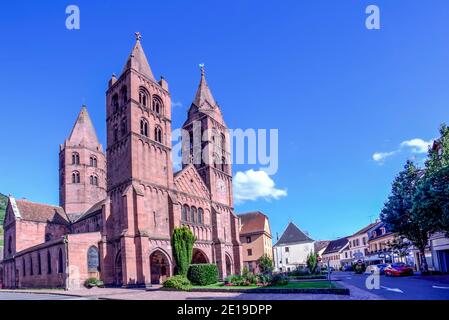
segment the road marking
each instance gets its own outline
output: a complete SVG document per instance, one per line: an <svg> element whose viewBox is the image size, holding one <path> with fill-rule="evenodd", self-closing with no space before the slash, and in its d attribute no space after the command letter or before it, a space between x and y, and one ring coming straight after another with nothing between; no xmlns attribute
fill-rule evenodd
<svg viewBox="0 0 449 320"><path fill-rule="evenodd" d="M433 285L432 287L438 289L449 289L449 287L445 287L437 286Z"/></svg>
<svg viewBox="0 0 449 320"><path fill-rule="evenodd" d="M390 288L382 286L380 287L389 291L400 293L404 293L401 289L397 288Z"/></svg>

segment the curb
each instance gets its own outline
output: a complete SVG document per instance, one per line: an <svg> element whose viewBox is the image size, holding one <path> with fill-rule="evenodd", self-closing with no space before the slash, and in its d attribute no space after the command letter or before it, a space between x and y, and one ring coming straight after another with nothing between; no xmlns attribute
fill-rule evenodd
<svg viewBox="0 0 449 320"><path fill-rule="evenodd" d="M20 290L16 290L2 289L1 288L0 293L12 293L19 294L17 293L24 294L34 294L49 295L66 296L71 297L86 298L85 296L74 294L57 292L43 291L38 291Z"/></svg>
<svg viewBox="0 0 449 320"><path fill-rule="evenodd" d="M316 288L312 288L308 289L306 288L302 289L298 288L280 289L273 288L273 289L264 288L256 289L225 289L213 288L207 289L193 288L188 292L194 292L227 293L239 293L262 294L324 294L345 295L349 296L351 291L347 288L322 289ZM160 290L167 291L183 291L171 288L163 288Z"/></svg>

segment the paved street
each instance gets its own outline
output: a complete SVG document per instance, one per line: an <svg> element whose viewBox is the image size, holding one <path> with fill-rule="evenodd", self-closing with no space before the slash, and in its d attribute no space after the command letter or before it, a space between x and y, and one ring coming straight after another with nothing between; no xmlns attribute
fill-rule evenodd
<svg viewBox="0 0 449 320"><path fill-rule="evenodd" d="M87 298L60 295L48 294L44 294L22 293L18 293L0 292L0 300L87 300Z"/></svg>
<svg viewBox="0 0 449 320"><path fill-rule="evenodd" d="M365 285L365 282L368 275L359 275L349 272L334 272L333 278L342 280L343 283L377 295L385 299L392 300L449 300L449 276L432 276L424 277L420 276L404 277L392 277L380 276L380 289L368 290Z"/></svg>

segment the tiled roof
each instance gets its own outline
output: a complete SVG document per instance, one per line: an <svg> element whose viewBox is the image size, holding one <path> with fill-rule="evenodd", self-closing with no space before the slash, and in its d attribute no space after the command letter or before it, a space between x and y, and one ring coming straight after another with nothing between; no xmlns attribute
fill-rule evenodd
<svg viewBox="0 0 449 320"><path fill-rule="evenodd" d="M367 232L371 229L375 227L381 223L382 222L377 221L377 222L372 223L358 231L351 236L355 236L360 235Z"/></svg>
<svg viewBox="0 0 449 320"><path fill-rule="evenodd" d="M339 251L348 244L348 239L345 237L344 237L330 242L327 247L323 253L323 255L325 254L334 253Z"/></svg>
<svg viewBox="0 0 449 320"><path fill-rule="evenodd" d="M331 241L326 240L324 241L316 241L314 244L314 252L317 252L323 249L324 248L326 248L330 242Z"/></svg>
<svg viewBox="0 0 449 320"><path fill-rule="evenodd" d="M65 225L69 224L68 218L63 209L63 208L56 206L31 202L27 200L21 199L23 200L16 200L17 207L19 211L21 219L29 221L41 222L45 222Z"/></svg>
<svg viewBox="0 0 449 320"><path fill-rule="evenodd" d="M309 237L303 232L292 222L290 222L286 229L280 238L275 245L275 246L279 245L292 244L309 242L313 242L314 240Z"/></svg>
<svg viewBox="0 0 449 320"><path fill-rule="evenodd" d="M106 201L106 199L104 199L95 204L90 208L83 214L76 219L76 221L78 221L86 219L99 213L102 209L102 208Z"/></svg>
<svg viewBox="0 0 449 320"><path fill-rule="evenodd" d="M270 233L270 230L265 230L265 223L268 218L267 216L260 212L248 212L250 213L240 214L237 216L240 218L241 226L242 226L240 232L241 235L254 233L262 233L265 231L269 233Z"/></svg>

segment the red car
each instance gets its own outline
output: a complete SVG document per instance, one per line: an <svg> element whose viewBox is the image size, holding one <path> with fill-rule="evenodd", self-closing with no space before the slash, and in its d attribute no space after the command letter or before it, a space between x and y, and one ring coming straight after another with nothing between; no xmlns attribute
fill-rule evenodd
<svg viewBox="0 0 449 320"><path fill-rule="evenodd" d="M414 272L413 268L409 266L404 263L394 263L390 265L386 267L385 266L384 272L386 276L410 276L414 274Z"/></svg>

